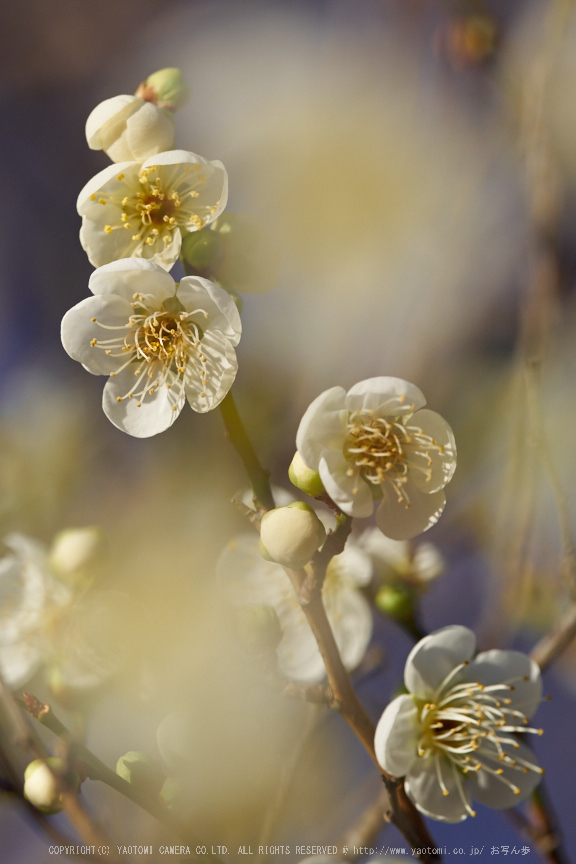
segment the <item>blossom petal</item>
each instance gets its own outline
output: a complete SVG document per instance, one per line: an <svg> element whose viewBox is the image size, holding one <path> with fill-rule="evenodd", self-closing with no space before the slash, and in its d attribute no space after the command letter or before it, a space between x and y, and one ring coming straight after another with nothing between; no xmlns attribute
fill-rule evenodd
<svg viewBox="0 0 576 864"><path fill-rule="evenodd" d="M470 805L471 801L469 790L460 775L460 786L463 791L460 795L455 769L446 759L440 758L440 769L442 778L448 794L444 795L436 774L435 757L421 758L414 761L405 780L405 789L408 796L422 813L436 820L451 823L457 823L466 819L468 814L462 798Z"/></svg>
<svg viewBox="0 0 576 864"><path fill-rule="evenodd" d="M474 632L460 625L452 625L435 632L419 641L411 651L406 662L404 678L406 687L410 692L419 698L429 700L448 674L457 666L472 659L475 650L476 642Z"/></svg>
<svg viewBox="0 0 576 864"><path fill-rule="evenodd" d="M438 413L424 408L406 423L407 429L411 430L418 429L444 448L442 453L432 449L427 452L432 465L428 466L426 458L419 456L412 452L408 452L408 461L410 468L410 480L423 492L432 493L445 487L452 477L456 469L456 447L453 432L448 423ZM431 474L426 473L429 467Z"/></svg>
<svg viewBox="0 0 576 864"><path fill-rule="evenodd" d="M200 319L200 325L203 330L210 329L216 329L223 333L233 346L237 345L241 337L242 327L240 316L237 307L228 292L206 279L198 277L185 277L179 283L177 295L178 299L189 313L199 308L208 314L205 323Z"/></svg>
<svg viewBox="0 0 576 864"><path fill-rule="evenodd" d="M372 577L373 569L370 556L363 550L353 536L349 536L344 551L333 557L329 563L328 568L330 572L335 571L339 580L350 586L365 586L369 584Z"/></svg>
<svg viewBox="0 0 576 864"><path fill-rule="evenodd" d="M392 700L385 709L376 727L375 740L375 751L378 762L385 771L397 777L405 777L417 756L417 744L419 735L418 710L411 695L401 695Z"/></svg>
<svg viewBox="0 0 576 864"><path fill-rule="evenodd" d="M325 666L316 641L300 606L290 609L290 615L279 615L280 622L283 632L283 637L277 649L279 670L288 678L299 683L309 684L321 682L326 676Z"/></svg>
<svg viewBox="0 0 576 864"><path fill-rule="evenodd" d="M343 588L333 593L333 597L326 596L325 602L326 610L344 666L349 670L355 669L361 662L365 654L372 635L373 625L372 615L369 604L363 596L356 590Z"/></svg>
<svg viewBox="0 0 576 864"><path fill-rule="evenodd" d="M479 761L486 764L492 769L496 770L503 769L502 775L496 776L486 771L471 771L467 775L473 798L480 803L495 809L507 809L513 807L531 795L541 779L541 771L528 769L521 761L527 762L538 770L538 761L532 750L524 744L518 742L518 747L514 749L509 748L511 756L516 762L516 766L509 766L503 761L499 761L497 752L494 746L483 742L475 755ZM515 793L505 780L521 791Z"/></svg>
<svg viewBox="0 0 576 864"><path fill-rule="evenodd" d="M376 514L376 522L381 531L389 538L395 540L408 540L427 530L437 522L443 512L446 502L445 495L442 490L428 494L422 492L412 484L407 484L406 491L409 498L409 507L402 499L398 499L395 490L383 486L383 498Z"/></svg>
<svg viewBox="0 0 576 864"><path fill-rule="evenodd" d="M404 541L393 540L385 536L379 528L371 527L364 530L359 539L359 544L368 554L379 562L400 570L405 569L409 563L409 559L410 551L408 543Z"/></svg>
<svg viewBox="0 0 576 864"><path fill-rule="evenodd" d="M183 391L175 386L170 389L162 385L151 394L147 391L139 398L124 398L133 388L137 394L141 392L147 376L134 379L133 363L130 366L108 381L105 386L103 396L103 409L107 417L118 429L138 438L150 437L166 430L174 421L182 409L185 399Z"/></svg>
<svg viewBox="0 0 576 864"><path fill-rule="evenodd" d="M112 335L122 335L121 329L115 332L101 328L98 323L99 320L107 325L121 327L127 323L132 310L127 300L112 294L87 297L67 312L62 320L61 329L62 344L67 353L75 360L81 363L86 370L96 375L108 375L115 371L124 362L124 358L109 356L98 345L91 346L91 340L107 340ZM94 317L98 321L91 321Z"/></svg>
<svg viewBox="0 0 576 864"><path fill-rule="evenodd" d="M132 161L119 162L108 166L91 178L78 195L77 208L79 215L83 216L97 212L99 208L103 210L106 205L99 204L98 200L92 200L92 196L96 196L104 189L108 192L115 192L119 194L120 190L126 188L126 183L137 183L140 163ZM117 177L124 173L124 178L120 181ZM120 194L120 199L125 195Z"/></svg>
<svg viewBox="0 0 576 864"><path fill-rule="evenodd" d="M19 687L32 677L40 665L43 653L42 646L38 640L33 638L13 643L5 647L0 645L0 674L5 682L10 687Z"/></svg>
<svg viewBox="0 0 576 864"><path fill-rule="evenodd" d="M220 554L216 567L216 574L219 588L230 603L237 606L267 604L278 610L283 604L283 598L292 596L293 589L286 573L280 565L265 560L259 552L258 536L254 533L237 535L230 541Z"/></svg>
<svg viewBox="0 0 576 864"><path fill-rule="evenodd" d="M509 684L513 689L509 691L496 691L496 698L505 697L511 700L509 705L511 709L522 712L529 719L536 711L542 699L542 684L540 668L529 656L521 652L495 649L478 654L466 671L465 680L482 684L486 686L497 684Z"/></svg>
<svg viewBox="0 0 576 864"><path fill-rule="evenodd" d="M343 454L335 450L324 450L318 468L321 479L328 494L337 505L348 515L361 518L369 516L373 513L374 503L369 485L360 475L359 469L346 460ZM352 474L347 473L352 469Z"/></svg>
<svg viewBox="0 0 576 864"><path fill-rule="evenodd" d="M235 351L226 336L219 332L210 330L205 333L200 342L199 348L206 359L203 364L193 355L189 356L189 361L186 368L184 387L189 404L196 411L200 413L206 413L219 405L229 391L236 376L238 365ZM201 373L204 368L206 373L206 380L202 380Z"/></svg>
<svg viewBox="0 0 576 864"><path fill-rule="evenodd" d="M159 304L176 294L176 284L171 276L159 265L149 260L138 258L124 258L109 263L100 267L91 275L88 286L94 295L113 294L121 296L129 302L133 300L134 293L153 294L155 302Z"/></svg>
<svg viewBox="0 0 576 864"><path fill-rule="evenodd" d="M317 472L322 452L332 447L342 453L348 417L348 412L345 408L345 401L346 393L342 387L335 387L321 393L309 406L303 416L298 429L296 440L296 446L307 466Z"/></svg>
<svg viewBox="0 0 576 864"><path fill-rule="evenodd" d="M174 140L174 121L171 113L150 102L145 102L139 110L129 116L126 122L125 139L132 157L137 160L144 160L163 151L169 150L173 146Z"/></svg>
<svg viewBox="0 0 576 864"><path fill-rule="evenodd" d="M382 376L367 379L356 384L348 392L346 396L346 407L350 410L375 411L381 416L401 416L419 409L425 405L426 401L421 391L414 385L402 379L391 377Z"/></svg>
<svg viewBox="0 0 576 864"><path fill-rule="evenodd" d="M142 106L143 100L133 95L122 94L105 100L97 105L90 114L86 122L86 137L89 148L95 150L106 149L121 133L129 116L135 112Z"/></svg>

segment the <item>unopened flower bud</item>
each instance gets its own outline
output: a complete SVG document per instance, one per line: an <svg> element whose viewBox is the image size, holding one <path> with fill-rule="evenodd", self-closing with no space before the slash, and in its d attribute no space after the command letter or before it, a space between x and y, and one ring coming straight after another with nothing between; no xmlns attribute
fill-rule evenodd
<svg viewBox="0 0 576 864"><path fill-rule="evenodd" d="M166 806L170 809L177 809L183 802L185 795L185 791L183 781L176 777L171 776L166 778L160 792L160 796Z"/></svg>
<svg viewBox="0 0 576 864"><path fill-rule="evenodd" d="M180 69L173 67L167 67L155 72L139 85L136 95L172 112L186 104L190 96L190 89L184 78Z"/></svg>
<svg viewBox="0 0 576 864"><path fill-rule="evenodd" d="M409 586L397 583L384 585L380 588L375 598L375 604L381 611L401 622L411 619L414 613L414 599L413 594Z"/></svg>
<svg viewBox="0 0 576 864"><path fill-rule="evenodd" d="M223 244L219 235L207 228L202 230L186 234L183 238L181 250L181 256L187 275L210 278L214 275L214 270L223 255Z"/></svg>
<svg viewBox="0 0 576 864"><path fill-rule="evenodd" d="M116 773L126 781L151 795L157 795L160 791L165 780L165 776L158 763L149 757L146 753L139 751L129 751L119 758L116 765Z"/></svg>
<svg viewBox="0 0 576 864"><path fill-rule="evenodd" d="M86 121L86 136L89 147L95 150L104 150L113 162L133 161L142 162L157 154L171 149L174 142L174 121L169 111L137 96L120 95L104 101L94 108Z"/></svg>
<svg viewBox="0 0 576 864"><path fill-rule="evenodd" d="M63 773L66 765L62 759L55 757L50 757L45 760L41 759L35 760L28 765L24 773L24 784L23 793L25 798L39 810L48 815L52 815L61 811L63 806L62 797L57 779L51 769L59 773ZM79 778L74 774L74 782L78 790L79 787Z"/></svg>
<svg viewBox="0 0 576 864"><path fill-rule="evenodd" d="M322 481L318 472L311 469L306 465L299 452L297 450L288 471L288 476L293 485L299 489L312 497L318 497L326 494Z"/></svg>
<svg viewBox="0 0 576 864"><path fill-rule="evenodd" d="M49 565L57 575L68 577L84 568L93 557L101 541L101 533L97 527L87 527L76 529L66 529L58 533L53 542L49 555Z"/></svg>
<svg viewBox="0 0 576 864"><path fill-rule="evenodd" d="M312 508L301 502L294 502L286 507L278 508L267 512L262 518L260 550L265 558L292 569L297 569L308 563L316 551L324 542L326 535L325 529Z"/></svg>
<svg viewBox="0 0 576 864"><path fill-rule="evenodd" d="M238 635L242 643L250 653L255 654L275 651L282 638L282 632L276 611L271 606L265 605L250 605L239 610L237 623Z"/></svg>

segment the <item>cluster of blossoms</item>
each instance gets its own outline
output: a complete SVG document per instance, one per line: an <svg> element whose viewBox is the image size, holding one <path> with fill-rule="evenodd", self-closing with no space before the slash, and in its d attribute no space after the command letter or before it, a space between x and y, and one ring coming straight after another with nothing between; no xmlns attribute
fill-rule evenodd
<svg viewBox="0 0 576 864"><path fill-rule="evenodd" d="M78 197L78 211L82 218L80 239L91 263L98 268L88 283L93 296L81 301L66 314L62 323L62 341L67 353L93 374L110 376L103 395L103 410L116 427L136 437L149 437L167 429L180 412L186 400L195 411L203 413L214 409L228 393L238 369L234 350L242 334L239 313L228 292L212 282L201 277L187 277L177 284L167 272L178 258L183 236L199 231L218 218L227 204L228 182L225 166L187 151L173 149L173 122L170 111L182 104L187 91L178 70L168 69L156 73L141 85L136 96L117 96L98 105L87 120L86 135L90 148L104 150L114 162L89 181Z"/></svg>

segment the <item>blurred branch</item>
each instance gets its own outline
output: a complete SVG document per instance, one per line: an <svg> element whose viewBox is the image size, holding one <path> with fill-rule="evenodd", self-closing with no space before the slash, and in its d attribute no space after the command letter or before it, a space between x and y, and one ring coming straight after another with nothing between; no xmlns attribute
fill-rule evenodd
<svg viewBox="0 0 576 864"><path fill-rule="evenodd" d="M544 670L553 663L570 644L576 636L576 604L573 603L552 631L543 637L532 650L531 655L532 659Z"/></svg>
<svg viewBox="0 0 576 864"><path fill-rule="evenodd" d="M70 821L84 842L88 845L98 847L102 845L111 846L110 841L100 828L94 824L82 806L75 791L71 787L66 778L66 774L55 771L49 763L44 762L53 775L58 791L61 796L63 808ZM47 754L44 748L32 731L18 707L16 700L0 676L0 704L6 721L9 727L9 732L15 743L27 751L37 759L46 760ZM111 860L116 860L114 853Z"/></svg>
<svg viewBox="0 0 576 864"><path fill-rule="evenodd" d="M257 508L263 508L267 510L274 509L275 505L269 482L269 472L263 468L248 436L238 413L231 390L220 404L220 409L224 422L227 436L235 448L242 461L247 472Z"/></svg>
<svg viewBox="0 0 576 864"><path fill-rule="evenodd" d="M506 816L518 832L533 843L544 860L553 864L571 864L562 848L559 834L557 830L557 820L551 809L549 801L543 797L541 791L537 790L533 795L527 806L530 819L525 816L516 808L507 811Z"/></svg>
<svg viewBox="0 0 576 864"><path fill-rule="evenodd" d="M87 778L105 783L132 801L183 838L189 845L194 847L203 845L176 819L162 805L160 801L145 794L107 767L100 759L81 743L74 741L73 736L64 724L56 717L48 704L40 702L35 696L24 694L24 701L16 700L23 708L60 738L70 743L73 755L85 765ZM198 856L197 860L204 860L223 863L217 855L208 853L204 856ZM21 717L23 723L25 718Z"/></svg>
<svg viewBox="0 0 576 864"><path fill-rule="evenodd" d="M341 854L344 861L357 862L362 855L354 852L355 849L361 849L365 847L371 848L384 825L384 811L388 804L388 792L384 788L374 802L370 804L357 820L342 836L337 845L339 849L349 849Z"/></svg>

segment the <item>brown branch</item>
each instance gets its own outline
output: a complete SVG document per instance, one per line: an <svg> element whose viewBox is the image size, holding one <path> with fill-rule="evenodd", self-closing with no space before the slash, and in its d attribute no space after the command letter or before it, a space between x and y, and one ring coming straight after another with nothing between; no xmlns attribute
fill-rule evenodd
<svg viewBox="0 0 576 864"><path fill-rule="evenodd" d="M321 550L317 552L306 567L306 575L300 588L299 599L302 605L309 603L314 593L320 591L324 582L328 566L333 557L342 553L351 530L352 524L352 518L341 512L332 501L332 507L336 515L337 524L334 531L330 531ZM328 499L321 499L327 501Z"/></svg>
<svg viewBox="0 0 576 864"><path fill-rule="evenodd" d="M570 644L576 636L576 604L573 604L550 633L546 634L536 645L533 649L530 656L540 667L543 670L550 666L562 653Z"/></svg>
<svg viewBox="0 0 576 864"><path fill-rule="evenodd" d="M93 780L102 782L111 787L132 801L183 838L192 847L204 845L198 842L185 825L181 823L156 799L143 792L136 786L126 781L108 767L84 745L73 740L72 734L54 714L50 706L28 694L24 694L25 701L20 703L23 708L28 711L42 724L63 740L70 742L75 756L84 764L86 776ZM216 855L208 853L204 859L223 864L222 860Z"/></svg>
<svg viewBox="0 0 576 864"><path fill-rule="evenodd" d="M357 820L342 836L337 847L342 850L342 857L345 861L356 862L363 855L360 851L367 847L371 848L385 823L384 810L388 807L389 795L384 787L374 802L370 804Z"/></svg>
<svg viewBox="0 0 576 864"><path fill-rule="evenodd" d="M434 864L441 860L439 856L427 851L435 846L419 813L405 795L402 780L383 773L376 757L374 747L375 725L359 700L343 663L322 601L321 586L317 584L307 603L301 601L301 606L316 639L326 670L329 685L334 695L334 705L364 746L383 778L388 795L388 802L386 806L386 818L398 828L412 848L418 847L425 850L419 858L427 864ZM306 570L295 571L287 570L297 595L301 596L302 586L307 577Z"/></svg>

